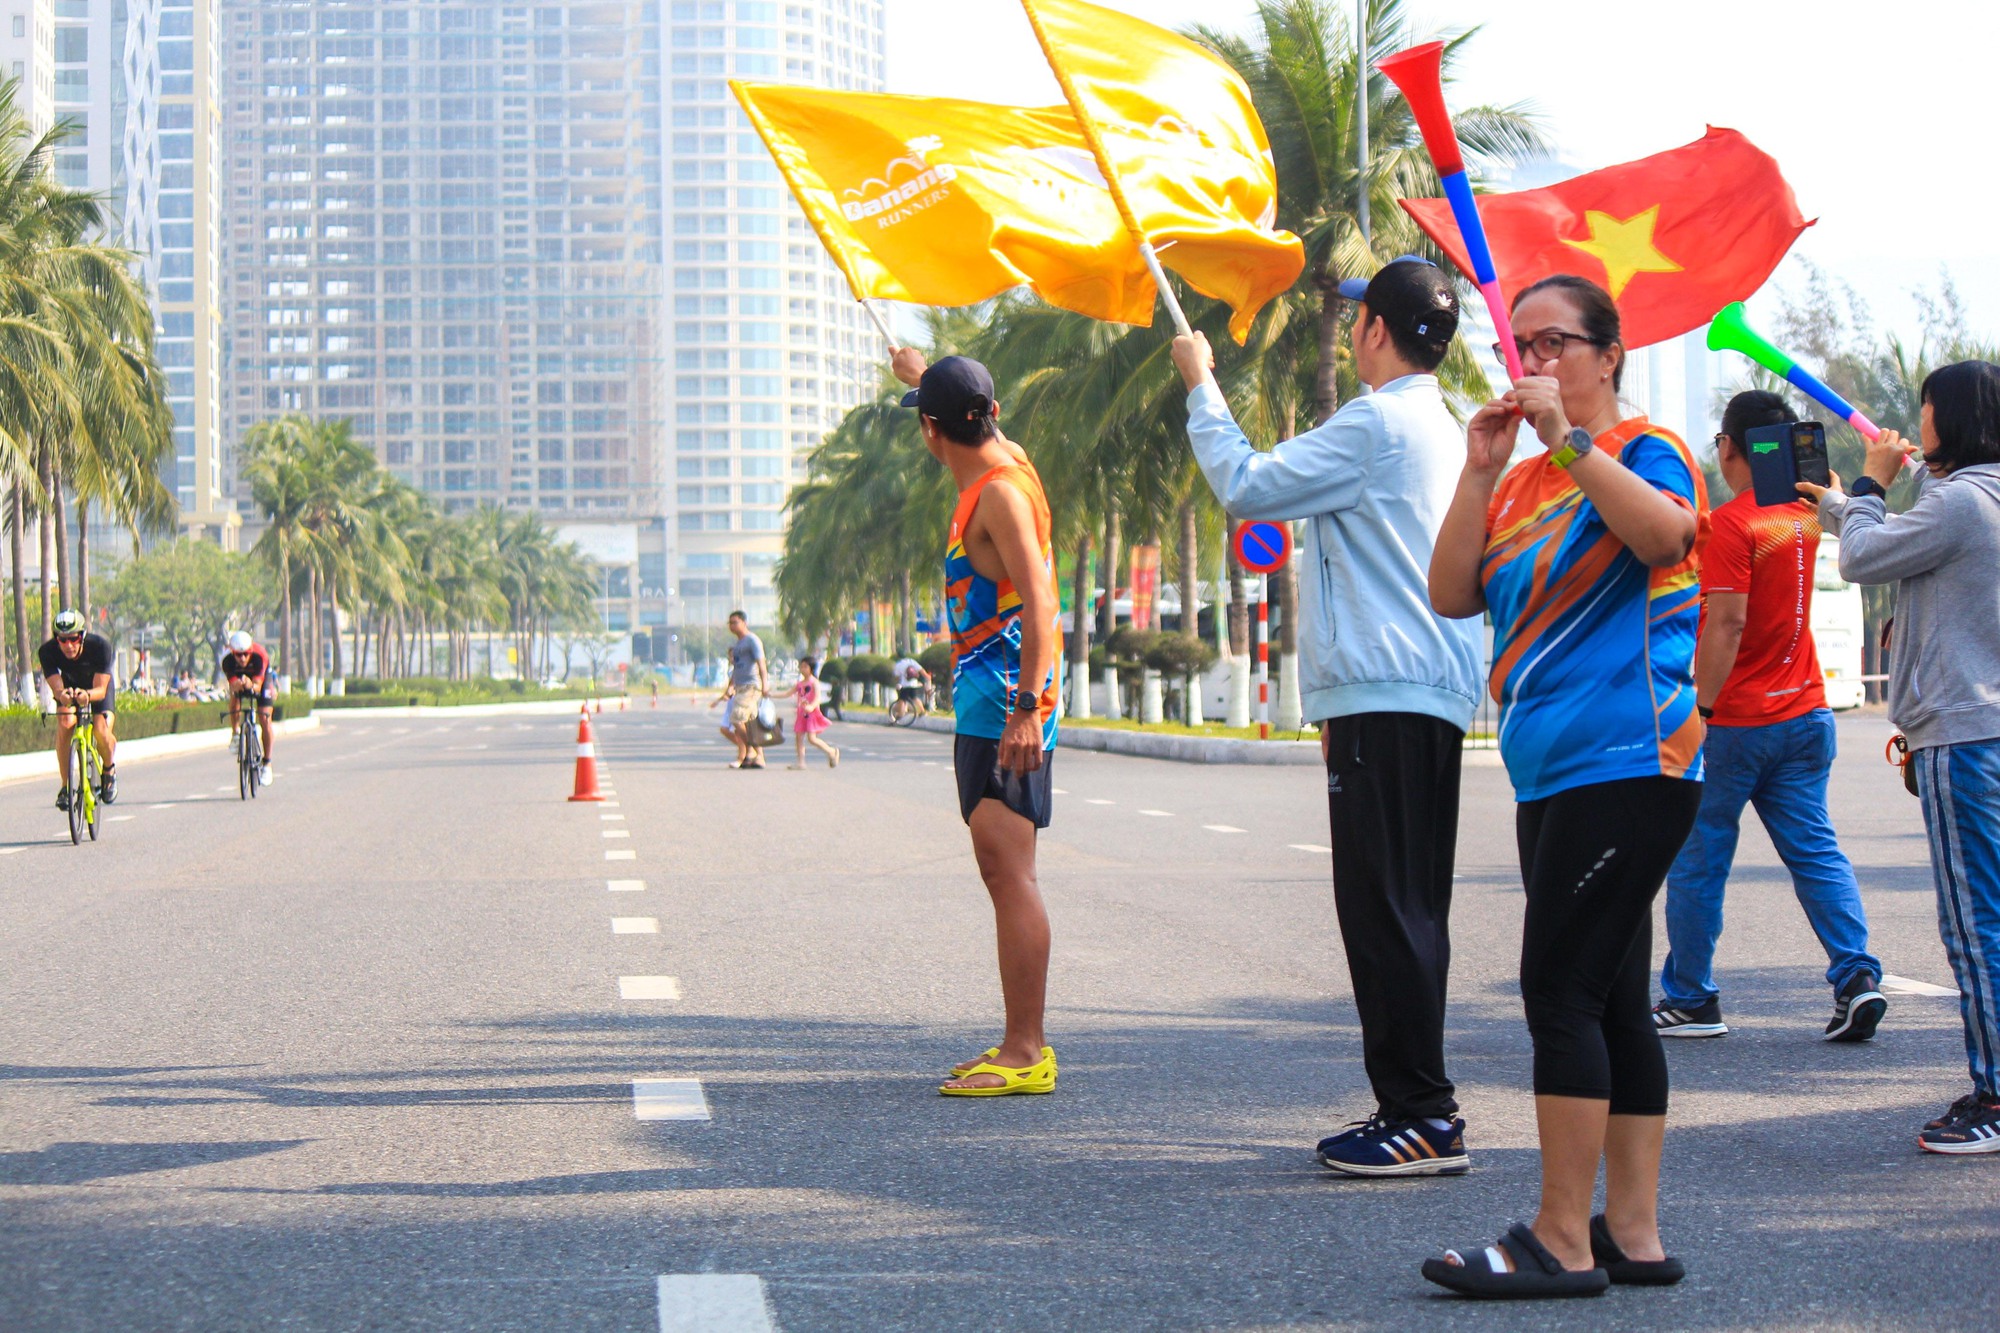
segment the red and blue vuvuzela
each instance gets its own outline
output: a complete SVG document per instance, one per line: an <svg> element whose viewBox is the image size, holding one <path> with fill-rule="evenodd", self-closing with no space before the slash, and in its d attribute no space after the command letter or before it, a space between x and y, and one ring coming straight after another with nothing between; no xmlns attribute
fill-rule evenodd
<svg viewBox="0 0 2000 1333"><path fill-rule="evenodd" d="M1442 98L1441 59L1444 42L1429 42L1378 60L1375 67L1399 87L1411 108L1462 237L1473 269L1472 276L1485 300L1512 378L1518 380L1524 374L1512 331L1511 320L1450 116Z"/></svg>

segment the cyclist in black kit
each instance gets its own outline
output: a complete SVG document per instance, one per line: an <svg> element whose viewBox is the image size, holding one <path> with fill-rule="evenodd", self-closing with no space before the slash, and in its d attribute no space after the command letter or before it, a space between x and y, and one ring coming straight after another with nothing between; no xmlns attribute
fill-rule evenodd
<svg viewBox="0 0 2000 1333"><path fill-rule="evenodd" d="M62 784L57 796L57 808L69 810L70 744L80 710L92 715L95 743L103 765L98 798L107 804L115 802L117 789L113 760L115 745L113 726L116 693L111 674L113 653L109 641L98 634L86 634L84 617L74 609L64 609L54 619L55 637L39 648L39 666L57 706L58 732L55 744Z"/></svg>

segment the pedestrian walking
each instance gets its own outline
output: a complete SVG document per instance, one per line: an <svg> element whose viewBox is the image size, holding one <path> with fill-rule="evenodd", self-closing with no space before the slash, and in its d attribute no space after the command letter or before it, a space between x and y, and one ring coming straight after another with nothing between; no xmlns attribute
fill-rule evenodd
<svg viewBox="0 0 2000 1333"><path fill-rule="evenodd" d="M801 656L798 661L799 678L795 683L772 694L773 698L792 697L795 701L794 735L797 761L788 767L793 770L805 769L805 747L809 743L827 756L830 768L838 768L841 752L820 737L830 724L820 709L824 688L816 674L816 661L809 656Z"/></svg>
<svg viewBox="0 0 2000 1333"><path fill-rule="evenodd" d="M1745 804L1752 804L1792 878L1794 891L1829 961L1825 979L1834 989L1834 1011L1824 1030L1827 1041L1858 1042L1872 1039L1887 1009L1855 871L1839 846L1827 807L1827 780L1836 752L1836 732L1810 624L1821 524L1807 501L1761 508L1753 491L1746 431L1795 419L1783 397L1759 389L1735 395L1725 409L1716 442L1718 463L1735 498L1715 509L1701 564L1702 618L1695 667L1697 707L1707 723L1701 803L1693 829L1667 876L1665 917L1670 948L1661 973L1662 998L1653 1010L1655 1024L1665 1038L1726 1036L1713 962L1723 925L1723 900Z"/></svg>
<svg viewBox="0 0 2000 1333"><path fill-rule="evenodd" d="M1327 777L1334 901L1362 1032L1363 1061L1377 1103L1372 1114L1318 1143L1318 1160L1338 1172L1363 1176L1458 1174L1469 1168L1464 1128L1444 1057L1450 911L1464 734L1475 713L1480 689L1481 630L1477 623L1443 618L1429 604L1425 586L1432 550L1464 458L1464 443L1434 374L1458 329L1458 302L1451 279L1426 259L1406 257L1340 287L1342 297L1359 302L1349 339L1358 375L1374 392L1350 401L1323 424L1264 453L1254 450L1227 409L1203 335L1176 339L1173 355L1188 389L1189 437L1202 472L1224 509L1240 519L1306 520L1300 588L1300 673L1304 717L1319 724Z"/></svg>
<svg viewBox="0 0 2000 1333"><path fill-rule="evenodd" d="M1801 491L1819 500L1821 520L1841 538L1840 571L1851 582L1896 584L1888 682L1889 713L1906 740L1928 836L1942 938L1958 987L1972 1089L1919 1131L1919 1146L1930 1153L1961 1154L2000 1153L2000 578L2000 365L1968 360L1934 370L1922 384L1921 448L1928 475L1912 508L1899 516L1886 513L1886 493L1915 447L1890 430L1868 446L1863 472L1847 493L1800 484Z"/></svg>
<svg viewBox="0 0 2000 1333"><path fill-rule="evenodd" d="M763 769L765 765L761 747L753 743L751 728L756 723L758 707L767 691L768 683L765 653L760 639L749 630L746 613L737 609L728 616L727 625L735 640L728 649L729 677L722 694L710 703L710 709L727 702L728 708L721 734L735 746L736 756L728 767L739 769Z"/></svg>
<svg viewBox="0 0 2000 1333"><path fill-rule="evenodd" d="M1513 329L1525 376L1470 420L1464 468L1431 565L1430 596L1440 614L1470 618L1490 610L1495 634L1491 687L1501 710L1500 747L1517 795L1517 838L1526 893L1520 981L1530 1035L1542 1178L1541 1208L1531 1224L1515 1223L1497 1244L1450 1251L1423 1264L1426 1278L1467 1295L1524 1297L1597 1295L1610 1281L1651 1284L1679 1281L1683 1268L1661 1250L1656 1205L1668 1096L1668 1071L1650 1010L1651 906L1700 804L1701 732L1692 676L1699 604L1696 556L1708 509L1701 474L1683 442L1639 416L1626 418L1618 394L1625 358L1618 311L1607 292L1587 280L1562 274L1528 286L1513 303ZM1508 469L1523 419L1547 450ZM1590 1215L1600 1162L1607 1180L1605 1214Z"/></svg>
<svg viewBox="0 0 2000 1333"><path fill-rule="evenodd" d="M974 854L995 911L1005 1029L999 1045L953 1067L941 1094L980 1097L1053 1092L1058 1072L1055 1051L1046 1044L1043 1027L1051 930L1036 876L1037 835L1052 819L1052 763L1057 739L1059 601L1054 582L1051 515L1039 477L1024 451L1001 434L991 374L976 361L952 355L929 367L915 348L895 351L894 373L913 389L901 402L917 410L925 447L951 471L959 493L946 540L944 578L954 656L955 768L961 813L970 831Z"/></svg>

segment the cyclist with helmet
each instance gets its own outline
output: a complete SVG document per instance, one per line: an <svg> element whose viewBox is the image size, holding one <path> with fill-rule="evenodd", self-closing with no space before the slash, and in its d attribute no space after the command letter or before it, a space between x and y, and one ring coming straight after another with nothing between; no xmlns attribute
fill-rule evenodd
<svg viewBox="0 0 2000 1333"><path fill-rule="evenodd" d="M111 674L114 655L109 641L101 635L86 633L84 617L75 609L63 609L54 618L54 638L39 648L39 665L57 709L58 732L55 744L62 784L57 796L57 807L67 812L70 802L71 740L82 710L92 715L95 744L103 765L98 798L107 804L115 802L117 786L114 774L114 737L115 689Z"/></svg>
<svg viewBox="0 0 2000 1333"><path fill-rule="evenodd" d="M242 698L255 695L262 756L258 773L259 785L269 785L273 730L272 721L276 689L270 671L269 653L256 643L249 633L238 629L228 637L228 649L221 661L221 668L228 683L230 706L230 726L233 735L240 716Z"/></svg>

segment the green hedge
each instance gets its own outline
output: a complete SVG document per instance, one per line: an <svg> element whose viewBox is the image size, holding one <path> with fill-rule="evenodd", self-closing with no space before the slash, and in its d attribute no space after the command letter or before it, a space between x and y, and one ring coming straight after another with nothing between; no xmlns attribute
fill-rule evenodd
<svg viewBox="0 0 2000 1333"><path fill-rule="evenodd" d="M344 696L321 696L316 702L321 710L385 707L447 706L536 701L578 701L600 697L615 697L617 690L592 690L580 684L561 690L544 690L519 680L497 681L452 681L440 678L426 677L382 681L349 679Z"/></svg>
<svg viewBox="0 0 2000 1333"><path fill-rule="evenodd" d="M120 700L115 729L119 741L224 728L227 724L227 703L129 698ZM53 748L56 734L55 718L30 707L13 706L0 710L0 754L23 754ZM310 716L314 702L299 692L280 697L273 714L278 720Z"/></svg>

